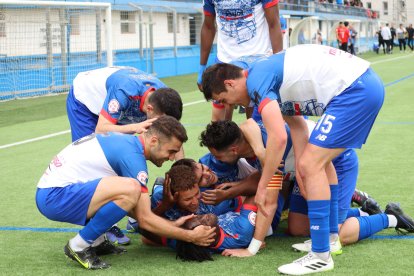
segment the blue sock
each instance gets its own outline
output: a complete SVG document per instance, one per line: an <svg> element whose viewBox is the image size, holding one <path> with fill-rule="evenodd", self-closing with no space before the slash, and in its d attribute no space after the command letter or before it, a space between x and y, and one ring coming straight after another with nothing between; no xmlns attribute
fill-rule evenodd
<svg viewBox="0 0 414 276"><path fill-rule="evenodd" d="M360 215L359 208L350 208L348 211L347 217L346 217L347 219L351 217L360 217Z"/></svg>
<svg viewBox="0 0 414 276"><path fill-rule="evenodd" d="M358 240L361 240L367 238L380 231L384 229L388 228L389 220L388 222L388 217L386 214L382 213L383 214L378 214L370 216L367 216L357 217L358 223L359 221L360 228Z"/></svg>
<svg viewBox="0 0 414 276"><path fill-rule="evenodd" d="M329 230L330 204L330 200L307 200L308 206L308 214L310 222L310 230L312 242L312 251L319 253L325 252L329 252L330 248Z"/></svg>
<svg viewBox="0 0 414 276"><path fill-rule="evenodd" d="M86 241L91 244L100 236L106 232L112 225L116 223L124 217L128 213L113 202L109 202L102 206L97 212L90 220L83 229L81 229L79 233L82 238Z"/></svg>
<svg viewBox="0 0 414 276"><path fill-rule="evenodd" d="M330 233L333 234L338 234L338 185L330 185L331 196L330 203L330 210L329 223Z"/></svg>

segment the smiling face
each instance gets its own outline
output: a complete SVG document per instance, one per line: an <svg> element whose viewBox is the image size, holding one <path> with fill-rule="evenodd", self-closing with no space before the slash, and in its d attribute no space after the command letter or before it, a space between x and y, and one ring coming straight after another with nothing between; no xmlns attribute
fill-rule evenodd
<svg viewBox="0 0 414 276"><path fill-rule="evenodd" d="M207 166L203 164L199 163L196 163L195 168L195 173L197 182L200 188L201 187L209 187L217 183L218 179L217 175Z"/></svg>
<svg viewBox="0 0 414 276"><path fill-rule="evenodd" d="M161 167L164 162L169 160L174 161L176 153L180 151L182 144L176 137L172 137L168 139L164 137L161 138L155 135L150 138L149 149L149 160L158 167Z"/></svg>
<svg viewBox="0 0 414 276"><path fill-rule="evenodd" d="M249 105L250 101L248 94L246 83L246 78L244 75L243 77L236 79L224 80L225 90L218 93L213 94L212 96L214 100L223 104L236 104L241 105L246 107Z"/></svg>
<svg viewBox="0 0 414 276"><path fill-rule="evenodd" d="M239 160L239 156L237 150L235 146L230 146L229 148L221 150L220 151L215 149L211 147L209 147L209 150L214 157L218 160L224 163L231 164L235 164Z"/></svg>
<svg viewBox="0 0 414 276"><path fill-rule="evenodd" d="M177 204L178 208L184 211L186 211L190 213L196 213L198 209L199 206L200 192L199 186L195 183L194 187L188 190L184 191L180 191L178 192L179 196L178 197Z"/></svg>

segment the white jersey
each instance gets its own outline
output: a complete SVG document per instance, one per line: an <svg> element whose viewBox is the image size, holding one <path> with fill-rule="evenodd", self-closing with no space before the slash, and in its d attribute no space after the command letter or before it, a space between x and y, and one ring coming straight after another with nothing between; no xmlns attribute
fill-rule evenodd
<svg viewBox="0 0 414 276"><path fill-rule="evenodd" d="M117 175L109 164L101 147L97 139L93 139L87 142L75 145L75 143L69 145L65 148L57 155L53 159L38 183L38 188L63 187L76 183L85 183L89 181L107 176L115 176Z"/></svg>
<svg viewBox="0 0 414 276"><path fill-rule="evenodd" d="M333 97L337 96L347 88L370 67L370 63L360 58L338 49L325 46L315 45L300 45L286 50L284 63L283 80L280 89L280 98L282 102L287 102L291 101L298 102L305 102L312 99L317 99L317 102L323 104L325 108Z"/></svg>
<svg viewBox="0 0 414 276"><path fill-rule="evenodd" d="M123 68L121 67L107 67L99 69L78 73L78 74L73 81L73 92L76 99L83 104L94 114L99 115L107 95L106 81L112 74Z"/></svg>

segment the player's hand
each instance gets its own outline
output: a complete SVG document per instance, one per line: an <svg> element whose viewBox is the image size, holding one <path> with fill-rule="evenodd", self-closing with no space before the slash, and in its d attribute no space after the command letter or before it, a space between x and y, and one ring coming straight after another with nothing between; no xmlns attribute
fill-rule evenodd
<svg viewBox="0 0 414 276"><path fill-rule="evenodd" d="M225 190L217 189L210 189L212 190L207 190L201 193L201 201L206 204L211 205L215 205L223 201L225 198L226 191Z"/></svg>
<svg viewBox="0 0 414 276"><path fill-rule="evenodd" d="M200 65L199 67L199 71L197 81L197 85L200 91L203 92L202 85L202 76L206 68L206 65Z"/></svg>
<svg viewBox="0 0 414 276"><path fill-rule="evenodd" d="M140 123L131 124L130 126L133 128L133 132L137 134L141 134L147 132L148 130L148 129L157 118L153 118L144 121Z"/></svg>
<svg viewBox="0 0 414 276"><path fill-rule="evenodd" d="M216 229L216 227L204 226L205 225L200 225L196 227L191 231L191 242L197 245L202 246L208 246L215 241Z"/></svg>
<svg viewBox="0 0 414 276"><path fill-rule="evenodd" d="M193 214L192 214L185 216L181 217L173 222L173 224L174 226L179 227L183 225L186 221L194 217L195 215Z"/></svg>
<svg viewBox="0 0 414 276"><path fill-rule="evenodd" d="M249 257L254 256L254 255L250 253L247 249L226 249L222 252L222 256L237 257Z"/></svg>
<svg viewBox="0 0 414 276"><path fill-rule="evenodd" d="M229 182L227 183L223 183L219 185L216 186L216 189L225 190L229 189L234 186L238 184L233 182Z"/></svg>
<svg viewBox="0 0 414 276"><path fill-rule="evenodd" d="M265 208L266 196L266 189L258 189L255 196L255 203L258 208L258 211L262 213L265 217L269 217L267 216L269 215Z"/></svg>
<svg viewBox="0 0 414 276"><path fill-rule="evenodd" d="M163 197L162 204L164 204L166 206L171 208L177 202L179 194L176 191L173 195L171 189L171 180L168 174L165 174L165 178L163 186Z"/></svg>

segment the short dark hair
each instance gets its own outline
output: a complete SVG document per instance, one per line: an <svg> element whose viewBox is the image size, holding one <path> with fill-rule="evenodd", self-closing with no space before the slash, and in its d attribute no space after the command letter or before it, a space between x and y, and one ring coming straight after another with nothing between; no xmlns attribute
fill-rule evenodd
<svg viewBox="0 0 414 276"><path fill-rule="evenodd" d="M180 96L178 92L171 88L160 88L151 93L148 102L154 107L154 112L158 114L165 114L173 117L180 121L182 116L183 104Z"/></svg>
<svg viewBox="0 0 414 276"><path fill-rule="evenodd" d="M182 159L175 161L172 165L172 167L177 166L181 166L181 165L189 167L193 169L196 167L197 163L194 159L186 158L182 158Z"/></svg>
<svg viewBox="0 0 414 276"><path fill-rule="evenodd" d="M207 101L212 99L212 95L226 90L224 84L224 80L235 79L242 77L241 73L243 69L237 66L230 64L222 63L218 63L207 68L203 74L202 79L202 88L204 96Z"/></svg>
<svg viewBox="0 0 414 276"><path fill-rule="evenodd" d="M172 194L176 192L185 191L192 189L196 184L196 178L194 172L192 168L184 165L175 165L177 166L172 166L170 170L166 173L169 175L171 182L170 186Z"/></svg>
<svg viewBox="0 0 414 276"><path fill-rule="evenodd" d="M199 262L208 261L213 261L213 259L211 255L210 250L206 247L199 246L188 242L177 240L176 247L176 254L177 252L176 258L178 258L182 260L183 261L195 261Z"/></svg>
<svg viewBox="0 0 414 276"><path fill-rule="evenodd" d="M188 137L185 129L181 123L178 120L171 116L166 115L162 115L153 122L152 123L152 124L149 128L147 133L150 134L155 134L155 133L166 138L170 139L173 137L177 138L180 142L185 143L188 139Z"/></svg>
<svg viewBox="0 0 414 276"><path fill-rule="evenodd" d="M347 21L346 22L345 20L344 25L346 28L349 24L349 22Z"/></svg>
<svg viewBox="0 0 414 276"><path fill-rule="evenodd" d="M231 121L216 121L218 122L213 122L207 125L206 128L201 134L199 138L200 140L200 145L213 148L220 151L221 150L227 149L227 148L240 140L242 136L241 131L239 127L235 122Z"/></svg>

